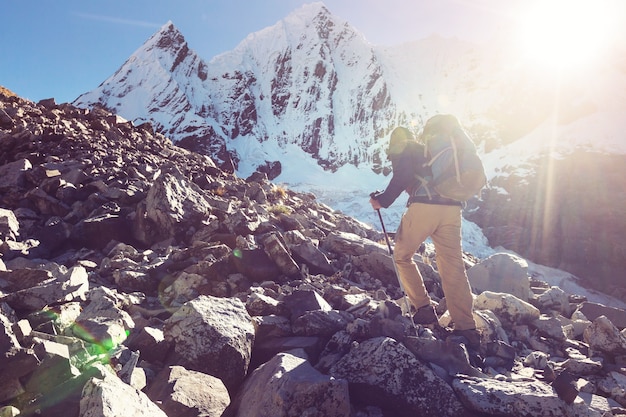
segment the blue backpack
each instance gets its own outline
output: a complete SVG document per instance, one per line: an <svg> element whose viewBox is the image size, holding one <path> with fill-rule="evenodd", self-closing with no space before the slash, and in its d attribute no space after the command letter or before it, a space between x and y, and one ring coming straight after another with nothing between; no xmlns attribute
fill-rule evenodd
<svg viewBox="0 0 626 417"><path fill-rule="evenodd" d="M455 116L449 115L435 115L427 121L420 136L421 141L424 145L424 155L427 161L424 166L430 167L431 175L424 177L417 177L420 183L415 195L427 195L432 198L433 194L463 202L478 194L486 184L486 176L482 162L476 151L476 146L464 130Z"/></svg>

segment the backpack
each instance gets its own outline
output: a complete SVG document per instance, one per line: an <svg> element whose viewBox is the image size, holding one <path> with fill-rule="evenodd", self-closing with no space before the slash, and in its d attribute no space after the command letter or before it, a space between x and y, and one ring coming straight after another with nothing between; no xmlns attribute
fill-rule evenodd
<svg viewBox="0 0 626 417"><path fill-rule="evenodd" d="M426 160L423 167L430 167L431 174L425 177L418 176L419 183L416 194L427 194L431 199L434 192L443 197L463 202L478 194L486 184L486 177L483 165L478 155L474 144L455 117L451 115L435 115L427 121L420 137L424 145L424 156Z"/></svg>

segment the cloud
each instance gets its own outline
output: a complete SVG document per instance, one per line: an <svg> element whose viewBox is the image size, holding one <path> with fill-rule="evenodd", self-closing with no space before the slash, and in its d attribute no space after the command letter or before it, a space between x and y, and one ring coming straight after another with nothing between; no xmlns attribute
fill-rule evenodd
<svg viewBox="0 0 626 417"><path fill-rule="evenodd" d="M73 12L72 14L84 19L94 20L112 23L125 25L142 27L159 28L163 25L161 24L137 20L127 19L109 16L92 14L79 12Z"/></svg>

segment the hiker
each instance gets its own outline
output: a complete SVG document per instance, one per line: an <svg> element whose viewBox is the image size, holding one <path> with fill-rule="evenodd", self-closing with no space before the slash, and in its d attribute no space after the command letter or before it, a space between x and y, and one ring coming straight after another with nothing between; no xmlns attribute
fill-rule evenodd
<svg viewBox="0 0 626 417"><path fill-rule="evenodd" d="M472 311L473 299L462 256L461 218L462 202L441 196L432 190L421 193L422 183L416 178L425 178L429 176L431 168L423 165L429 161L424 151L424 145L416 141L411 131L404 127L397 127L391 134L387 154L392 164L392 177L384 192L372 193L370 203L375 210L389 207L405 190L409 195L406 210L403 215L395 237L395 249L393 255L398 275L406 294L416 311L413 317L415 323L424 325L439 324L436 312L413 257L422 243L430 236L435 246L436 260L449 312L454 325L453 335L465 337L469 347L476 349L480 346L480 335L477 330Z"/></svg>

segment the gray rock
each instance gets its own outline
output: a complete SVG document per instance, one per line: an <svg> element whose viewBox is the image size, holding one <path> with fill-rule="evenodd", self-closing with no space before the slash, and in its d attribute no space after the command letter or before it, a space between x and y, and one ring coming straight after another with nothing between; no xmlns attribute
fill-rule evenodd
<svg viewBox="0 0 626 417"><path fill-rule="evenodd" d="M174 350L177 355L176 362L188 369L194 370L212 375L222 380L231 393L243 382L250 363L252 347L254 340L254 328L252 320L241 301L235 298L226 299L209 296L200 296L182 305L165 323L164 332L165 340L174 343ZM215 361L216 356L221 359Z"/></svg>
<svg viewBox="0 0 626 417"><path fill-rule="evenodd" d="M601 316L605 316L620 330L626 329L626 311L617 308L605 306L601 304L585 301L579 305L577 311L583 314L588 320L592 321Z"/></svg>
<svg viewBox="0 0 626 417"><path fill-rule="evenodd" d="M523 323L528 323L539 318L541 312L536 307L510 294L504 293L497 293L488 291L484 291L475 298L474 303L474 307L478 309L483 309L492 311L500 320L505 326L508 325Z"/></svg>
<svg viewBox="0 0 626 417"><path fill-rule="evenodd" d="M313 368L302 351L294 351L279 354L253 372L246 382L239 397L235 400L233 408L228 416L245 417L253 417L272 416L279 417L298 416L319 417L345 417L350 415L350 396L348 390L348 383L342 379L338 379L322 374Z"/></svg>
<svg viewBox="0 0 626 417"><path fill-rule="evenodd" d="M5 239L16 240L19 235L19 222L13 211L0 208L0 238Z"/></svg>
<svg viewBox="0 0 626 417"><path fill-rule="evenodd" d="M79 417L168 417L157 405L152 402L146 394L124 383L116 376L106 371L103 379L95 378L91 378L84 386L80 403L80 408Z"/></svg>
<svg viewBox="0 0 626 417"><path fill-rule="evenodd" d="M613 355L622 355L626 354L626 338L611 322L606 316L598 316L585 330L583 335L585 342L589 344L590 348L595 350Z"/></svg>
<svg viewBox="0 0 626 417"><path fill-rule="evenodd" d="M41 310L48 305L53 304L72 301L76 299L83 299L89 289L89 285L87 271L81 266L74 266L64 274L60 274L31 287L21 289L4 295L0 295L0 300L5 302L15 309L31 311Z"/></svg>
<svg viewBox="0 0 626 417"><path fill-rule="evenodd" d="M517 256L506 253L495 253L467 270L468 279L475 293L486 291L511 294L524 301L528 301L530 296L530 283L528 273L528 263L523 259Z"/></svg>
<svg viewBox="0 0 626 417"><path fill-rule="evenodd" d="M480 379L460 378L453 381L452 385L456 393L466 406L474 411L491 415L504 415L512 417L541 416L568 417L572 415L581 416L600 416L599 414L590 412L585 402L579 398L571 405L567 404L557 396L551 386L540 382L532 381L502 381L494 379Z"/></svg>
<svg viewBox="0 0 626 417"><path fill-rule="evenodd" d="M193 183L186 179L179 171L175 170L170 173L166 173L157 179L146 195L146 215L158 229L160 238L179 236L191 227L200 226L210 213L210 206L204 197L202 191Z"/></svg>
<svg viewBox="0 0 626 417"><path fill-rule="evenodd" d="M296 290L296 291L284 298L285 305L289 311L292 321L306 313L306 312L319 310L324 311L332 311L332 308L328 302L315 291L311 290Z"/></svg>
<svg viewBox="0 0 626 417"><path fill-rule="evenodd" d="M390 338L381 337L364 341L339 360L329 371L332 376L345 379L349 382L351 394L355 401L389 410L398 416L462 416L469 415L448 384L440 378L427 366L423 364L403 345Z"/></svg>
<svg viewBox="0 0 626 417"><path fill-rule="evenodd" d="M164 368L156 377L146 394L154 402L169 416L184 417L220 417L230 403L230 396L222 381L215 377L200 372L188 370L180 366L170 366Z"/></svg>

